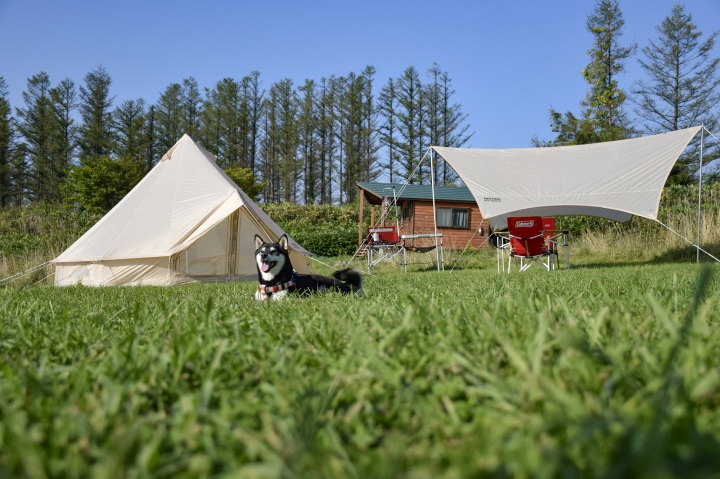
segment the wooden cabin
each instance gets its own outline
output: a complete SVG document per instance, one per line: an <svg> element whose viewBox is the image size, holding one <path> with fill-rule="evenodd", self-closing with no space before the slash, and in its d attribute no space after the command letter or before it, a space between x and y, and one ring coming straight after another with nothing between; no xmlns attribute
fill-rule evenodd
<svg viewBox="0 0 720 479"><path fill-rule="evenodd" d="M362 244L368 236L368 232L363 227L366 202L371 205L370 224L377 227L399 227L399 235L414 236L434 233L433 208L433 194L431 185L407 185L394 183L358 182L360 205L359 229L358 244ZM435 186L435 207L437 211L437 232L443 235L443 248L447 250L462 250L467 246L474 249L486 247L489 233L489 222L482 217L480 210L469 189L462 187L447 187ZM405 240L405 245L421 247L427 246L429 242L427 238Z"/></svg>

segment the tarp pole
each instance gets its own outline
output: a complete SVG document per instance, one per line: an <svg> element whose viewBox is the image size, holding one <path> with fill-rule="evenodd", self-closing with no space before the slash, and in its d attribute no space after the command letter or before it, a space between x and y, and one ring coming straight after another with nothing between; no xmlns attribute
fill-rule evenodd
<svg viewBox="0 0 720 479"><path fill-rule="evenodd" d="M396 191L394 183L392 187L393 193L393 199L395 207L395 213L396 231L399 236L400 233L400 228L398 210L397 198Z"/></svg>
<svg viewBox="0 0 720 479"><path fill-rule="evenodd" d="M438 271L440 271L441 266L440 259L440 253L438 247L437 225L436 202L435 196L434 167L434 163L433 159L435 151L431 148L429 149L430 157L430 169L432 197L433 210L434 218L434 237L435 243L436 259ZM444 271L444 264L443 269Z"/></svg>
<svg viewBox="0 0 720 479"><path fill-rule="evenodd" d="M697 225L697 245L700 246L701 244L701 216L702 212L701 208L702 196L702 177L703 155L704 129L705 130L704 124L703 123L701 130L700 154L699 159L699 185L698 202ZM700 249L696 249L697 258L696 256L696 262L699 263L700 259Z"/></svg>

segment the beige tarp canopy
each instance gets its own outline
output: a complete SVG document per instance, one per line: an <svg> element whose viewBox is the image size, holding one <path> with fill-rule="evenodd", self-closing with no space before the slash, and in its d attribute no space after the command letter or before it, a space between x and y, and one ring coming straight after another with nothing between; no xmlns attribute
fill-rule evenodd
<svg viewBox="0 0 720 479"><path fill-rule="evenodd" d="M533 216L584 215L603 217L622 222L627 221L634 215L656 220L660 197L671 169L688 144L703 127L699 126L672 132L625 140L585 145L543 148L505 149L474 149L430 147L455 170L476 199L484 218L489 219L493 228L504 228L508 216Z"/></svg>
<svg viewBox="0 0 720 479"><path fill-rule="evenodd" d="M254 234L275 241L285 232L255 204L216 164L215 157L193 141L188 135L184 135L163 157L161 161L118 204L72 245L53 261L56 267L55 285L82 284L96 286L121 285L167 285L185 282L257 279L257 272L254 259ZM307 273L310 253L291 239L290 246L293 265L298 272Z"/></svg>

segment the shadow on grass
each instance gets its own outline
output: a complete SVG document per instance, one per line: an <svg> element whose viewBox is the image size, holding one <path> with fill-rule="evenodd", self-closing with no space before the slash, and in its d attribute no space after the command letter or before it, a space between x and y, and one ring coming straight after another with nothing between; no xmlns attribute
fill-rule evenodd
<svg viewBox="0 0 720 479"><path fill-rule="evenodd" d="M571 268L601 268L624 267L636 265L671 264L694 263L697 259L697 251L694 246L689 245L683 247L671 249L648 260L636 261L619 260L597 261L592 262L571 264ZM720 243L710 243L712 244L701 245L703 249L716 257L720 257ZM701 251L700 258L700 263L716 263L714 259Z"/></svg>
<svg viewBox="0 0 720 479"><path fill-rule="evenodd" d="M661 255L657 255L652 262L657 263L670 263L692 261L697 260L697 249L693 246L689 245L682 248L677 248L669 250ZM701 245L702 249L716 257L720 256L720 243L711 243L707 244ZM715 262L715 260L700 250L700 262Z"/></svg>

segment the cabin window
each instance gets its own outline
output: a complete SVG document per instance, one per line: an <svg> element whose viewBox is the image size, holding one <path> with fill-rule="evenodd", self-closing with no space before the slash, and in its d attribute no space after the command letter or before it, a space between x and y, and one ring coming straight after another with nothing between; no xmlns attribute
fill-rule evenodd
<svg viewBox="0 0 720 479"><path fill-rule="evenodd" d="M437 208L437 227L454 228L469 228L469 208Z"/></svg>
<svg viewBox="0 0 720 479"><path fill-rule="evenodd" d="M411 202L405 202L402 209L401 214L401 219L403 220L407 220L411 219L412 215L412 209L413 203Z"/></svg>

